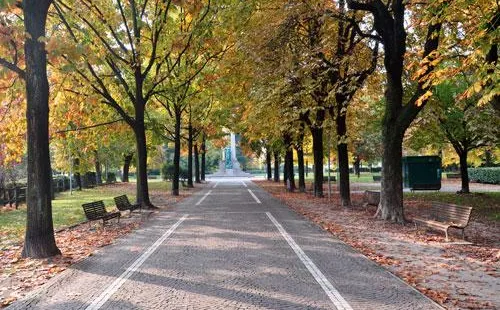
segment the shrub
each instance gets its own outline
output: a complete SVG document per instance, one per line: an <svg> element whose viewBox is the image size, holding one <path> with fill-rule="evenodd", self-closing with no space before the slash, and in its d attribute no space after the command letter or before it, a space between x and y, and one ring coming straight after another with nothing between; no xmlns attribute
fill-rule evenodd
<svg viewBox="0 0 500 310"><path fill-rule="evenodd" d="M115 183L116 181L116 174L114 173L110 173L112 172L108 173L106 183Z"/></svg>
<svg viewBox="0 0 500 310"><path fill-rule="evenodd" d="M489 167L487 168L469 168L468 171L469 175L469 179L474 182L494 184L500 184L500 167Z"/></svg>
<svg viewBox="0 0 500 310"><path fill-rule="evenodd" d="M162 176L164 180L172 180L173 178L174 169L174 165L172 164L164 164L161 170ZM186 179L187 179L187 171L180 167L180 174L179 176L181 180Z"/></svg>

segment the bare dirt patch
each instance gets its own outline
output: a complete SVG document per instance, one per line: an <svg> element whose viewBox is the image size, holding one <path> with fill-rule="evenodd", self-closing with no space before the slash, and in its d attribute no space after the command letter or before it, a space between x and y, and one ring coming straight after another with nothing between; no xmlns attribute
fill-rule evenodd
<svg viewBox="0 0 500 310"><path fill-rule="evenodd" d="M330 202L325 198L315 198L308 194L286 192L282 184L265 181L257 181L256 183L286 204L296 212L316 223L342 240L357 249L370 259L385 267L403 280L448 309L500 309L500 239L500 227L493 222L472 220L466 230L468 245L459 239L460 233L452 234L452 242L446 243L443 233L416 229L412 223L404 226L374 219L375 207L363 207L361 192L352 194L353 208L347 209L340 207L338 195L333 195ZM426 201L409 201L405 206L405 216L411 220L412 214L417 214L430 205Z"/></svg>

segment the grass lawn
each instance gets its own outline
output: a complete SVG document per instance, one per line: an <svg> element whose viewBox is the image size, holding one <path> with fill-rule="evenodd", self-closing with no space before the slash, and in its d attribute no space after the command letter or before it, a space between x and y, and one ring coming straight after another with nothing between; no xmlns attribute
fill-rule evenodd
<svg viewBox="0 0 500 310"><path fill-rule="evenodd" d="M445 202L465 206L469 206L473 207L473 214L475 214L481 218L485 218L489 220L500 221L500 192L486 192L482 193L460 194L445 192L420 192L416 193L404 193L404 199Z"/></svg>
<svg viewBox="0 0 500 310"><path fill-rule="evenodd" d="M56 194L56 198L52 201L54 228L58 229L85 221L85 217L81 205L84 203L103 199L108 211L114 208L114 202L112 198L126 193L131 201L135 201L135 188L134 184L127 185L118 183L117 184L101 186L91 189L85 189L81 191L74 191L71 196L69 191ZM16 242L22 240L24 235L26 216L26 205L21 205L18 210L12 210L4 208L0 208L0 246L6 242ZM168 191L171 187L170 183L159 180L149 180L150 190L163 190Z"/></svg>

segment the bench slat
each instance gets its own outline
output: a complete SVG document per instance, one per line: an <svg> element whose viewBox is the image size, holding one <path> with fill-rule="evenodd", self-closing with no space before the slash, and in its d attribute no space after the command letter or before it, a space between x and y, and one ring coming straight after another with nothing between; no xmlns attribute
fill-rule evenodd
<svg viewBox="0 0 500 310"><path fill-rule="evenodd" d="M101 201L96 201L88 203L82 204L83 209L86 216L89 221L100 220L102 219L103 221L104 222L110 219L120 217L120 213L118 212L107 212L104 205L104 203L101 199Z"/></svg>
<svg viewBox="0 0 500 310"><path fill-rule="evenodd" d="M128 195L122 195L120 196L114 197L114 199L117 209L121 211L127 211L127 210L131 212L133 211L141 208L141 205L137 204L131 204L127 196Z"/></svg>
<svg viewBox="0 0 500 310"><path fill-rule="evenodd" d="M448 240L448 229L451 227L458 228L463 230L468 224L472 210L472 207L460 206L452 204L448 204L437 202L432 202L430 210L431 219L420 218L418 217L414 218L414 222L436 229L444 231L446 235L446 240Z"/></svg>

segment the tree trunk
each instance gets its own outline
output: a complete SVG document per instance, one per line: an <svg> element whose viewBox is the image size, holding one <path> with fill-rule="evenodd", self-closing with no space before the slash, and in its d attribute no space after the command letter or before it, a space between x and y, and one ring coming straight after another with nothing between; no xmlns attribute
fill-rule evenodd
<svg viewBox="0 0 500 310"><path fill-rule="evenodd" d="M285 151L284 161L283 170L283 184L285 187L285 188L287 187L288 173L288 160L287 151Z"/></svg>
<svg viewBox="0 0 500 310"><path fill-rule="evenodd" d="M403 210L402 165L402 135L397 136L396 134L389 135L387 130L384 135L383 144L383 150L381 178L381 196L379 206L375 216L385 220L400 223L404 223L405 222ZM397 132L393 128L392 132Z"/></svg>
<svg viewBox="0 0 500 310"><path fill-rule="evenodd" d="M342 110L342 105L339 105L339 108L337 110L336 118L337 140L339 141L337 145L337 150L339 170L339 187L341 203L342 207L347 207L351 206L350 189L349 172L349 168L348 147L346 141L347 135L346 114Z"/></svg>
<svg viewBox="0 0 500 310"><path fill-rule="evenodd" d="M285 165L284 169L285 173L285 185L288 191L293 192L295 189L294 169L293 166L293 155L292 140L290 135L288 134L287 133L284 137L284 141L286 149L285 158Z"/></svg>
<svg viewBox="0 0 500 310"><path fill-rule="evenodd" d="M189 123L188 128L188 159L187 166L188 164L187 173L187 185L190 189L194 187L193 180L193 129L191 123Z"/></svg>
<svg viewBox="0 0 500 310"><path fill-rule="evenodd" d="M73 160L73 164L75 171L74 175L75 179L76 186L74 187L81 191L82 189L82 180L80 170L80 159L78 158L74 158Z"/></svg>
<svg viewBox="0 0 500 310"><path fill-rule="evenodd" d="M122 178L122 182L127 183L129 182L129 173L130 165L132 161L133 157L133 153L128 154L124 155L124 161Z"/></svg>
<svg viewBox="0 0 500 310"><path fill-rule="evenodd" d="M271 180L272 178L272 170L271 157L271 153L268 147L266 150L266 164L267 180Z"/></svg>
<svg viewBox="0 0 500 310"><path fill-rule="evenodd" d="M492 65L490 69L488 69L487 73L492 75L495 74L496 67L498 60L498 45L495 41L492 45L486 55L486 62ZM500 10L497 5L496 13L492 17L490 21L487 26L487 33L495 32L500 25ZM496 112L499 117L500 115L500 95L496 94L491 100L491 103Z"/></svg>
<svg viewBox="0 0 500 310"><path fill-rule="evenodd" d="M180 168L180 159L181 137L181 110L176 108L175 115L174 150L174 160L173 162L174 166L174 170L172 184L172 195L177 196L179 195L179 190Z"/></svg>
<svg viewBox="0 0 500 310"><path fill-rule="evenodd" d="M467 160L468 158L468 151L466 150L458 153L459 157L460 166L461 180L461 189L458 193L470 193L469 183L468 168Z"/></svg>
<svg viewBox="0 0 500 310"><path fill-rule="evenodd" d="M299 190L300 192L304 192L306 191L305 178L304 159L304 154L303 149L301 144L298 144L296 148L297 155L298 159L298 164L299 184Z"/></svg>
<svg viewBox="0 0 500 310"><path fill-rule="evenodd" d="M273 152L274 156L274 182L278 182L280 181L279 164L279 152L277 152L276 150Z"/></svg>
<svg viewBox="0 0 500 310"><path fill-rule="evenodd" d="M204 133L203 135L201 147L201 181L205 181L206 160L206 138Z"/></svg>
<svg viewBox="0 0 500 310"><path fill-rule="evenodd" d="M296 188L294 174L294 169L293 150L291 146L287 149L288 165L287 170L288 170L287 174L288 178L288 182L286 183L290 183L287 186L288 190L292 192L295 191Z"/></svg>
<svg viewBox="0 0 500 310"><path fill-rule="evenodd" d="M314 196L319 197L323 197L323 128L312 127L310 129L312 134L313 144L314 169Z"/></svg>
<svg viewBox="0 0 500 310"><path fill-rule="evenodd" d="M94 152L95 161L94 159L96 174L96 183L97 185L101 185L102 183L102 171L101 164L99 159L98 152L96 149Z"/></svg>
<svg viewBox="0 0 500 310"><path fill-rule="evenodd" d="M46 0L24 0L23 4L24 10L24 27L27 34L25 45L26 76L27 122L27 153L28 157L27 174L27 218L24 244L22 253L22 257L44 258L60 254L54 238L51 198L51 169L49 147L49 86L47 78L47 63L45 45L41 39L45 36L45 28L48 9L52 1Z"/></svg>
<svg viewBox="0 0 500 310"><path fill-rule="evenodd" d="M136 120L134 130L136 140L137 154L137 172L136 197L137 203L147 208L155 208L151 202L150 202L148 186L147 163L147 151L145 131L144 120L144 109L141 113L141 108L136 107Z"/></svg>
<svg viewBox="0 0 500 310"><path fill-rule="evenodd" d="M354 163L353 168L354 166L354 173L356 174L357 178L360 178L360 174L361 164L360 156L356 154Z"/></svg>
<svg viewBox="0 0 500 310"><path fill-rule="evenodd" d="M194 152L195 170L195 182L197 183L201 183L200 174L200 165L198 148L198 144L196 142L194 145Z"/></svg>

